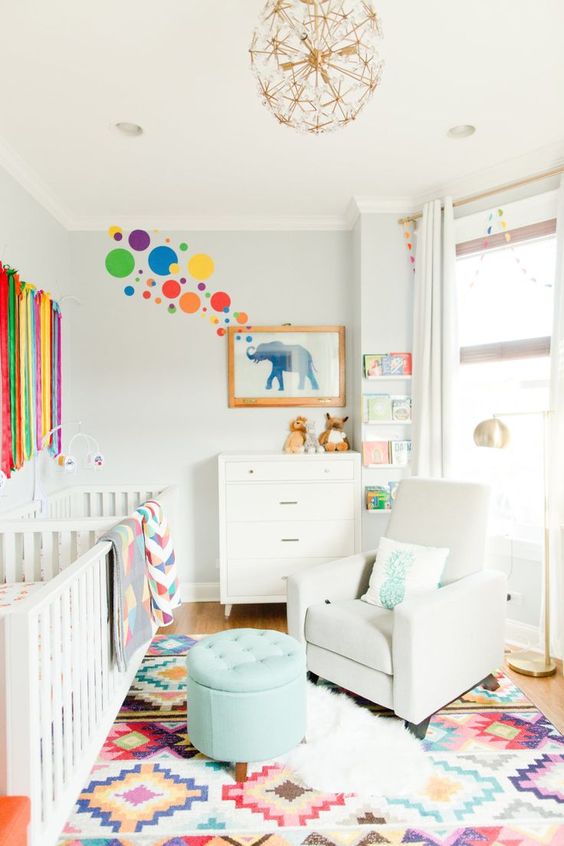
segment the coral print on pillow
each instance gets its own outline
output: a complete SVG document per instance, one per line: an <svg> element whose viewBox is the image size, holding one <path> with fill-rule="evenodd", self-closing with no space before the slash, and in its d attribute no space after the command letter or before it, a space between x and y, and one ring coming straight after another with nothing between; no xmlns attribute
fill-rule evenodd
<svg viewBox="0 0 564 846"><path fill-rule="evenodd" d="M383 537L380 540L376 559L373 568L367 593L362 596L363 600L371 604L380 606L391 610L397 605L405 600L439 588L441 578L449 553L449 549L403 543Z"/></svg>

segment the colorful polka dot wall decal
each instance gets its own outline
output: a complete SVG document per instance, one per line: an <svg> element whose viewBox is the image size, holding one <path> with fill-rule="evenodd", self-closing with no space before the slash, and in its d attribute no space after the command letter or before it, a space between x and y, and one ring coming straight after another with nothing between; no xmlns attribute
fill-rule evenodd
<svg viewBox="0 0 564 846"><path fill-rule="evenodd" d="M223 292L217 292L212 295L210 300L212 308L216 311L225 311L225 309L228 309L231 303L231 299L227 293Z"/></svg>
<svg viewBox="0 0 564 846"><path fill-rule="evenodd" d="M117 278L123 278L129 275L134 271L135 263L133 256L128 250L121 248L117 248L110 251L106 256L105 265L109 274Z"/></svg>
<svg viewBox="0 0 564 846"><path fill-rule="evenodd" d="M177 263L177 256L173 249L167 246L157 246L150 251L148 258L149 266L152 272L157 275L164 276L170 274L170 266Z"/></svg>
<svg viewBox="0 0 564 846"><path fill-rule="evenodd" d="M188 262L188 271L193 278L199 281L205 281L214 273L214 263L212 258L206 254L197 254L192 256Z"/></svg>
<svg viewBox="0 0 564 846"><path fill-rule="evenodd" d="M131 248L136 251L143 251L147 249L150 244L150 236L145 230L137 229L131 232L128 239L128 242Z"/></svg>
<svg viewBox="0 0 564 846"><path fill-rule="evenodd" d="M124 283L123 292L127 298L139 297L144 300L160 305L164 303L169 314L180 312L190 315L199 314L203 318L208 318L218 337L227 336L231 324L243 326L250 330L248 313L241 311L232 311L232 296L225 290L208 290L207 282L215 271L215 261L208 253L199 252L189 255L189 243L185 240L178 240L160 233L158 229L148 231L142 228L133 229L127 233L120 226L112 225L106 230L112 243L105 256L105 268L110 277L121 279L131 278L128 284ZM178 256L186 253L187 275L177 277L181 271ZM237 339L241 341L245 335L237 334Z"/></svg>
<svg viewBox="0 0 564 846"><path fill-rule="evenodd" d="M181 289L180 284L175 280L169 278L162 286L162 294L166 297L170 299L174 299L179 296Z"/></svg>
<svg viewBox="0 0 564 846"><path fill-rule="evenodd" d="M185 293L180 297L179 306L183 312L191 314L195 313L199 310L201 302L200 297L194 292L189 291Z"/></svg>
<svg viewBox="0 0 564 846"><path fill-rule="evenodd" d="M108 233L112 239L118 242L122 240L123 236L123 232L120 226L112 226L108 228Z"/></svg>

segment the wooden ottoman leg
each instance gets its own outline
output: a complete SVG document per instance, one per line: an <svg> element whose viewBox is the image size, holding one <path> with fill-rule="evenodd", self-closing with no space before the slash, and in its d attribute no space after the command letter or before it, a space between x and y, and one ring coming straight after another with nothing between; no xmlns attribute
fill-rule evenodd
<svg viewBox="0 0 564 846"><path fill-rule="evenodd" d="M235 779L237 783L246 781L247 777L247 770L248 764L245 762L236 762L236 768Z"/></svg>

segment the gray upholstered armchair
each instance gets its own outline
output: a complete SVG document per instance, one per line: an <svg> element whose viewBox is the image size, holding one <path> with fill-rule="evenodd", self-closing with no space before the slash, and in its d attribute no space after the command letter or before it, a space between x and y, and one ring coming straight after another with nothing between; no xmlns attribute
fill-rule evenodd
<svg viewBox="0 0 564 846"><path fill-rule="evenodd" d="M424 737L431 715L480 681L488 690L498 687L492 672L503 664L506 586L504 574L484 569L489 489L481 484L414 478L401 481L386 536L399 541L430 546L448 547L450 552L442 579L442 587L416 599L408 599L391 611L359 600L367 589L376 551L372 551L316 566L288 578L288 633L306 644L308 668L315 681L320 676L394 711L418 737Z"/></svg>

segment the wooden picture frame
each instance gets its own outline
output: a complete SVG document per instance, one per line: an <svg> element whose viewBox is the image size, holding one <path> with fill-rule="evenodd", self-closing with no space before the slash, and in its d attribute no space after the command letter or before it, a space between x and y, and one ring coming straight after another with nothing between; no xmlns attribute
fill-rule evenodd
<svg viewBox="0 0 564 846"><path fill-rule="evenodd" d="M230 327L228 331L228 385L229 407L345 407L345 326L303 326L283 325L279 326L254 326L249 329Z"/></svg>

